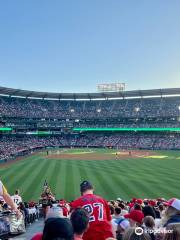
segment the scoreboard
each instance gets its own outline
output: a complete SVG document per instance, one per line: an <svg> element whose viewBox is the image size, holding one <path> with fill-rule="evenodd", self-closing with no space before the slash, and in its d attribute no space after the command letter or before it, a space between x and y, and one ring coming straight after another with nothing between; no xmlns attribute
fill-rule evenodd
<svg viewBox="0 0 180 240"><path fill-rule="evenodd" d="M115 92L124 91L125 89L125 83L106 83L104 84L98 84L97 86L97 90L100 92Z"/></svg>

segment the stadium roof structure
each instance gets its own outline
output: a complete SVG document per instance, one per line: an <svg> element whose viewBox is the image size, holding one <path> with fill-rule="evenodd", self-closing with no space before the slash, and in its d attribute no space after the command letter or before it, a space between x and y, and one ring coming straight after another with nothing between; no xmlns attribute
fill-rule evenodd
<svg viewBox="0 0 180 240"><path fill-rule="evenodd" d="M117 92L111 92L83 93L62 93L46 92L34 91L17 89L4 87L0 87L0 95L6 96L10 96L29 98L49 99L70 100L76 100L107 99L130 98L134 98L153 97L176 96L180 96L180 88L168 88L160 89L140 90L125 91Z"/></svg>

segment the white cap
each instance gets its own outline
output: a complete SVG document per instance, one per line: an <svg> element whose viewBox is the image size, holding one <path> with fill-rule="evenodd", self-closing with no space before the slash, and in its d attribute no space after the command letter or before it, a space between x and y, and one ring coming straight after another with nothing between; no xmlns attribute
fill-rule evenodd
<svg viewBox="0 0 180 240"><path fill-rule="evenodd" d="M124 230L128 228L129 226L130 228L130 224L128 220L125 219L118 225L122 226L120 227L124 229Z"/></svg>
<svg viewBox="0 0 180 240"><path fill-rule="evenodd" d="M175 209L180 211L180 200L175 198L174 198L172 199L171 199L165 203L165 205L170 206L174 208L175 208Z"/></svg>
<svg viewBox="0 0 180 240"><path fill-rule="evenodd" d="M56 206L49 208L47 213L46 216L46 220L49 218L62 218L63 216L63 212L62 208L58 207L54 207Z"/></svg>

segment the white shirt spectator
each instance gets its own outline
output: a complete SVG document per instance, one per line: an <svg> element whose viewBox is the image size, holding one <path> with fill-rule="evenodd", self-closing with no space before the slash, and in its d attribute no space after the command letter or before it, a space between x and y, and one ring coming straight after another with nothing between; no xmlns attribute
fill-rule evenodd
<svg viewBox="0 0 180 240"><path fill-rule="evenodd" d="M16 195L11 196L12 199L16 205L19 205L20 202L22 202L22 200L21 196L14 194Z"/></svg>

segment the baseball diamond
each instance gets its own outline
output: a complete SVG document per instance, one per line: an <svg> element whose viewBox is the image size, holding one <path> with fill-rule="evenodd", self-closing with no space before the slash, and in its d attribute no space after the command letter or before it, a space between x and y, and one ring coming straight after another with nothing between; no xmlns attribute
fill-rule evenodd
<svg viewBox="0 0 180 240"><path fill-rule="evenodd" d="M31 1L15 0L13 1L1 1L0 28L0 240L134 240L180 240L180 91L180 13L180 1L106 1L102 0L88 1L81 0L73 1Z"/></svg>
<svg viewBox="0 0 180 240"><path fill-rule="evenodd" d="M169 199L171 196L180 197L178 188L180 163L179 155L180 151L133 151L130 157L127 151L119 151L116 157L116 150L106 149L85 149L79 148L77 149L66 149L54 150L47 156L46 152L41 152L27 157L23 157L18 160L3 164L0 170L1 179L7 183L7 187L11 193L16 189L16 185L20 188L25 201L33 200L37 201L45 179L47 180L51 187L53 192L58 199L63 198L69 200L75 199L79 194L79 190L77 187L82 180L89 179L96 187L95 192L110 200L118 197L129 200L132 197L141 197L156 198L162 196ZM11 177L14 181L7 181Z"/></svg>

